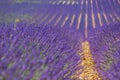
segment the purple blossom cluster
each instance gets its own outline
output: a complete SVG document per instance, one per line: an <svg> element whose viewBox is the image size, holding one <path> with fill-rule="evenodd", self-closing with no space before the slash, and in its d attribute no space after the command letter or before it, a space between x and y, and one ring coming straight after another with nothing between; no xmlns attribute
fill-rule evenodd
<svg viewBox="0 0 120 80"><path fill-rule="evenodd" d="M0 80L71 80L70 76L73 75L76 70L80 68L76 66L81 59L80 58L79 54L77 54L77 51L81 49L80 45L82 41L82 37L79 32L73 29L67 28L50 27L46 25L27 24L23 22L20 22L16 24L0 24Z"/></svg>
<svg viewBox="0 0 120 80"><path fill-rule="evenodd" d="M100 28L98 28L94 30L89 33L90 34L88 40L90 44L91 52L93 56L96 66L96 67L98 70L98 71L103 78L103 80L120 80L120 24L112 24L110 25L104 26Z"/></svg>

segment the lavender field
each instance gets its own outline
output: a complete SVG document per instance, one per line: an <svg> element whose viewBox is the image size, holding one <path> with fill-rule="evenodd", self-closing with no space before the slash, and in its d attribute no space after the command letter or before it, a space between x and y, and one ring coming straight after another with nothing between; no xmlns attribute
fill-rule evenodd
<svg viewBox="0 0 120 80"><path fill-rule="evenodd" d="M120 80L120 0L1 0L0 3L0 80Z"/></svg>

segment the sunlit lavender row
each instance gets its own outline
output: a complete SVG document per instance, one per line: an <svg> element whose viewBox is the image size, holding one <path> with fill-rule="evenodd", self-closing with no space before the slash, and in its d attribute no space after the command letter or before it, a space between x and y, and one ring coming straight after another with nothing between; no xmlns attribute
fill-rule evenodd
<svg viewBox="0 0 120 80"><path fill-rule="evenodd" d="M89 41L91 48L91 52L93 56L95 63L99 73L100 73L101 76L102 74L103 80L119 80L120 78L120 24L112 24L110 25L104 26L102 27L91 31L89 36L90 36L88 41Z"/></svg>
<svg viewBox="0 0 120 80"><path fill-rule="evenodd" d="M0 0L0 80L120 80L120 0Z"/></svg>

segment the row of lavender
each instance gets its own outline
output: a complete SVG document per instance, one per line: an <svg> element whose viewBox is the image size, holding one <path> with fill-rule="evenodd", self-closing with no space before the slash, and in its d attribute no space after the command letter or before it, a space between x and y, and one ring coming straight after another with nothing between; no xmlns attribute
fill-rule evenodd
<svg viewBox="0 0 120 80"><path fill-rule="evenodd" d="M83 4L81 4L82 2L82 0L80 0L80 4L72 6L73 5L59 5L45 4L41 4L33 3L35 4L30 3L14 4L1 4L0 7L1 14L0 17L0 22L14 22L17 17L20 21L25 21L31 23L43 24L47 24L52 26L69 27L79 28L80 31L84 31L85 27L83 26L87 26L89 31L90 28L97 27L102 25L109 24L119 22L120 22L120 11L119 9L120 5L118 0L108 0L110 1L102 0L104 1L96 0L92 0L92 2L91 4L91 0L88 0L88 3L87 5L86 2L87 0L83 0ZM81 18L80 16L81 14ZM87 21L86 19L87 17ZM46 1L47 3L47 0Z"/></svg>
<svg viewBox="0 0 120 80"><path fill-rule="evenodd" d="M77 66L78 62L82 61L80 57L82 57L77 54L77 51L82 51L81 48L81 43L84 40L81 34L77 31L72 28L67 28L51 27L42 25L38 25L34 24L29 25L23 22L21 22L16 24L1 24L0 27L0 75L0 79L4 79L9 80L7 79L16 80L28 80L32 79L49 80L71 80L70 77L77 70L81 68ZM90 44L91 52L93 56L97 70L103 78L103 80L119 80L120 78L120 67L119 69L120 63L120 25L118 24L111 24L113 25L106 26L92 30L91 31L88 40Z"/></svg>
<svg viewBox="0 0 120 80"><path fill-rule="evenodd" d="M82 36L77 31L73 29L59 28L58 27L54 28L48 26L31 24L32 25L27 25L26 23L22 22L21 22L17 24L1 24L0 27L0 80L45 80L70 80L70 76L73 75L76 70L80 68L76 66L81 59L77 52L80 48L80 44L82 41Z"/></svg>
<svg viewBox="0 0 120 80"><path fill-rule="evenodd" d="M96 66L96 67L98 70L98 71L103 78L103 80L120 80L120 25L119 23L117 24L113 24L105 26L103 26L94 30L93 29L90 33L89 31L89 38L88 40L90 44L91 50L91 52L93 56Z"/></svg>

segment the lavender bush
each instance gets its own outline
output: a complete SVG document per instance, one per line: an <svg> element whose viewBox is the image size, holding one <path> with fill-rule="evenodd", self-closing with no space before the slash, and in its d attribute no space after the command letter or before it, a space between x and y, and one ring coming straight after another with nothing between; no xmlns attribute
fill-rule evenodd
<svg viewBox="0 0 120 80"><path fill-rule="evenodd" d="M92 31L92 33L88 33L91 35L89 35L89 39L88 39L90 44L91 50L92 55L93 53L94 60L96 64L96 66L99 72L103 77L103 80L119 80L120 78L120 24L111 24L111 25L100 27L102 28L98 28Z"/></svg>
<svg viewBox="0 0 120 80"><path fill-rule="evenodd" d="M79 67L76 66L80 60L81 60L79 54L77 54L77 52L80 48L81 50L80 44L82 40L81 36L78 31L77 31L73 29L60 28L56 27L53 28L48 26L43 25L39 25L33 24L27 25L27 24L23 22L20 22L16 24L1 24L0 27L0 80L71 80L70 77Z"/></svg>

